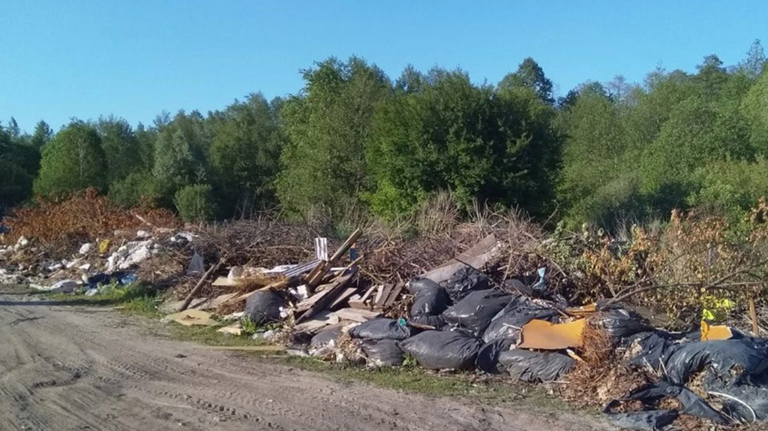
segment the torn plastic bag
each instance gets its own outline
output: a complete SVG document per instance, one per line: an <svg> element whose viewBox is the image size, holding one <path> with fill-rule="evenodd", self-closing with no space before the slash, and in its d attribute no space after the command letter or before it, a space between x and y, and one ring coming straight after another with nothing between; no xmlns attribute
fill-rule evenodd
<svg viewBox="0 0 768 431"><path fill-rule="evenodd" d="M729 382L714 373L707 371L702 382L703 389L712 397L722 401L724 414L741 422L751 423L757 421L768 421L768 375L764 375L758 380L747 382Z"/></svg>
<svg viewBox="0 0 768 431"><path fill-rule="evenodd" d="M466 296L463 300L449 308L442 315L446 322L455 325L460 325L470 330L477 336L481 336L492 320L498 313L508 305L513 298L512 296L501 291L489 289L485 290L472 292Z"/></svg>
<svg viewBox="0 0 768 431"><path fill-rule="evenodd" d="M522 326L534 319L546 320L552 322L559 322L559 314L556 310L538 305L526 298L521 296L513 298L510 303L495 315L483 333L483 340L487 343L497 339L510 338L516 342L519 341L519 336Z"/></svg>
<svg viewBox="0 0 768 431"><path fill-rule="evenodd" d="M201 274L205 272L204 261L202 256L195 251L193 256L188 266L186 271L186 275L190 276L192 275Z"/></svg>
<svg viewBox="0 0 768 431"><path fill-rule="evenodd" d="M417 295L421 291L425 289L430 289L439 288L440 286L432 280L425 278L413 278L408 285L408 289L412 294Z"/></svg>
<svg viewBox="0 0 768 431"><path fill-rule="evenodd" d="M244 318L248 317L254 325L261 325L281 320L281 313L280 309L285 305L284 299L276 292L266 290L264 291L258 291L251 295L246 301Z"/></svg>
<svg viewBox="0 0 768 431"><path fill-rule="evenodd" d="M323 347L333 342L335 343L341 334L342 330L341 326L337 326L322 331L313 336L310 342L310 348L314 349L318 349Z"/></svg>
<svg viewBox="0 0 768 431"><path fill-rule="evenodd" d="M549 382L559 380L567 374L575 363L574 359L562 354L554 352L538 352L522 349L514 349L500 352L498 363L515 379L524 382L536 383L539 382Z"/></svg>
<svg viewBox="0 0 768 431"><path fill-rule="evenodd" d="M453 274L446 283L446 290L451 300L455 304L462 300L472 291L485 290L491 287L489 278L477 270L471 267L462 267Z"/></svg>
<svg viewBox="0 0 768 431"><path fill-rule="evenodd" d="M481 340L467 335L461 331L426 331L399 343L400 348L405 352L412 355L422 367L433 369L446 369L467 370L472 368L481 345Z"/></svg>
<svg viewBox="0 0 768 431"><path fill-rule="evenodd" d="M606 413L610 421L619 428L628 430L647 431L658 431L663 429L674 422L679 416L678 412L673 410L649 410L647 411L620 413Z"/></svg>
<svg viewBox="0 0 768 431"><path fill-rule="evenodd" d="M673 385L663 381L646 385L632 391L627 395L621 399L610 402L606 407L605 412L610 411L611 407L622 401L640 400L647 406L653 406L658 402L665 398L672 397L677 399L683 407L679 413L690 415L706 419L714 423L722 425L729 423L727 419L712 407L704 400L685 387Z"/></svg>
<svg viewBox="0 0 768 431"><path fill-rule="evenodd" d="M442 315L433 316L425 315L416 315L418 316L413 316L408 320L410 324L417 325L423 325L430 326L436 329L441 328L446 324L444 319L443 319Z"/></svg>
<svg viewBox="0 0 768 431"><path fill-rule="evenodd" d="M510 349L514 343L512 339L498 339L482 346L478 353L475 363L477 368L480 370L490 374L500 374L504 371L499 369L498 364L501 353Z"/></svg>
<svg viewBox="0 0 768 431"><path fill-rule="evenodd" d="M640 316L633 313L628 310L619 308L620 309L612 309L598 314L589 320L591 323L595 324L600 328L606 331L611 337L619 339L628 337L638 333L652 331L653 328L645 324Z"/></svg>
<svg viewBox="0 0 768 431"><path fill-rule="evenodd" d="M447 309L450 303L450 299L445 289L436 285L424 287L415 294L414 302L411 308L411 316L426 315L438 315Z"/></svg>
<svg viewBox="0 0 768 431"><path fill-rule="evenodd" d="M686 384L692 374L702 370L705 366L710 365L721 374L725 374L738 365L746 376L757 376L768 370L768 340L739 339L735 340L721 340L693 342L676 346L671 352L664 364L670 381L676 384Z"/></svg>
<svg viewBox="0 0 768 431"><path fill-rule="evenodd" d="M402 365L405 356L403 352L398 346L396 340L388 340L367 340L363 341L362 346L363 351L371 363L378 367L387 366L394 367Z"/></svg>
<svg viewBox="0 0 768 431"><path fill-rule="evenodd" d="M669 355L676 347L670 334L663 331L656 331L645 333L639 333L624 340L623 343L626 348L631 349L635 343L642 350L629 361L632 366L642 367L650 366L653 370L661 371L663 362L665 362Z"/></svg>
<svg viewBox="0 0 768 431"><path fill-rule="evenodd" d="M360 324L351 329L349 333L352 338L371 340L381 340L385 339L396 340L404 340L412 336L412 328L408 327L404 320L396 320L385 318L377 318Z"/></svg>

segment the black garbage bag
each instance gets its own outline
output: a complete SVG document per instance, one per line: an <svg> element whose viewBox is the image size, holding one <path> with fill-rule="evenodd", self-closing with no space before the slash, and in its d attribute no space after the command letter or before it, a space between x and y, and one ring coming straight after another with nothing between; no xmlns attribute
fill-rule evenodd
<svg viewBox="0 0 768 431"><path fill-rule="evenodd" d="M513 296L497 290L489 289L469 293L463 300L449 308L442 315L446 322L455 325L460 325L472 331L475 335L480 336L497 314L508 305L513 298Z"/></svg>
<svg viewBox="0 0 768 431"><path fill-rule="evenodd" d="M520 381L533 383L557 381L566 375L574 365L575 361L571 358L565 355L554 352L538 352L522 349L514 349L512 350L502 351L499 356L498 363L515 379Z"/></svg>
<svg viewBox="0 0 768 431"><path fill-rule="evenodd" d="M430 369L446 369L467 370L472 368L482 343L480 339L469 336L461 331L426 331L399 343L400 348L405 352L412 355L421 366Z"/></svg>
<svg viewBox="0 0 768 431"><path fill-rule="evenodd" d="M407 321L414 325L425 325L430 326L437 329L441 328L447 324L441 315L432 316L430 315L417 315L412 317Z"/></svg>
<svg viewBox="0 0 768 431"><path fill-rule="evenodd" d="M447 309L451 302L446 290L438 285L422 287L415 295L414 302L411 308L411 316L429 315L431 316L438 315Z"/></svg>
<svg viewBox="0 0 768 431"><path fill-rule="evenodd" d="M663 429L674 422L679 416L678 412L673 410L648 410L646 411L619 413L607 413L609 420L619 428L628 430L647 431L658 431Z"/></svg>
<svg viewBox="0 0 768 431"><path fill-rule="evenodd" d="M501 353L509 350L514 343L514 341L510 339L496 339L482 346L479 351L475 362L477 369L490 374L500 374L504 372L498 366Z"/></svg>
<svg viewBox="0 0 768 431"><path fill-rule="evenodd" d="M396 340L404 340L412 336L412 329L406 325L401 325L399 321L386 318L378 318L363 323L351 329L349 333L352 338L371 340L381 340L385 339Z"/></svg>
<svg viewBox="0 0 768 431"><path fill-rule="evenodd" d="M455 305L471 292L474 291L490 289L491 283L489 278L477 270L471 267L465 266L455 272L447 281L445 287L450 298Z"/></svg>
<svg viewBox="0 0 768 431"><path fill-rule="evenodd" d="M651 331L654 329L643 322L640 316L625 309L618 308L609 310L601 313L594 317L591 322L595 324L600 328L604 330L613 338L620 339L628 337L638 333Z"/></svg>
<svg viewBox="0 0 768 431"><path fill-rule="evenodd" d="M244 317L248 317L254 325L263 325L269 323L276 322L281 319L280 312L280 308L285 306L284 298L276 292L267 290L263 291L257 291L250 296L246 301Z"/></svg>
<svg viewBox="0 0 768 431"><path fill-rule="evenodd" d="M412 294L416 295L421 291L425 289L431 289L440 287L438 284L431 280L426 278L421 278L417 277L412 279L408 285L408 289Z"/></svg>
<svg viewBox="0 0 768 431"><path fill-rule="evenodd" d="M738 339L736 340L718 340L693 342L674 346L665 363L668 379L675 384L686 384L693 373L703 370L705 366L710 365L719 373L725 374L738 365L745 376L757 376L768 370L768 340Z"/></svg>
<svg viewBox="0 0 768 431"><path fill-rule="evenodd" d="M318 349L326 346L332 342L334 342L339 338L342 333L342 328L339 326L324 330L320 332L313 336L310 342L310 348L314 349Z"/></svg>
<svg viewBox="0 0 768 431"><path fill-rule="evenodd" d="M741 422L751 423L758 421L768 421L768 375L764 375L757 379L747 379L751 381L729 381L733 379L720 377L714 373L707 371L702 382L703 387L710 397L716 398L722 402L724 414Z"/></svg>
<svg viewBox="0 0 768 431"><path fill-rule="evenodd" d="M679 413L690 415L706 419L714 423L722 425L729 423L729 420L713 408L704 400L686 388L682 386L673 385L663 381L649 384L636 389L632 391L624 397L618 400L611 401L606 407L605 412L610 411L611 407L621 401L640 400L647 406L653 406L659 401L665 398L672 397L678 399L683 407Z"/></svg>
<svg viewBox="0 0 768 431"><path fill-rule="evenodd" d="M555 309L547 308L537 304L522 296L513 298L509 304L495 315L483 333L483 340L487 343L497 339L508 338L512 339L516 342L519 341L519 336L522 326L534 319L540 319L558 323L560 314Z"/></svg>
<svg viewBox="0 0 768 431"><path fill-rule="evenodd" d="M637 343L642 350L630 360L630 364L639 367L649 366L655 370L661 370L662 366L676 347L673 339L669 333L662 331L653 331L655 332L639 333L627 338L623 342L624 347L631 349L633 344Z"/></svg>
<svg viewBox="0 0 768 431"><path fill-rule="evenodd" d="M398 346L396 340L382 339L384 340L364 340L362 344L363 351L371 363L379 367L386 366L394 367L402 365L405 356L403 351Z"/></svg>

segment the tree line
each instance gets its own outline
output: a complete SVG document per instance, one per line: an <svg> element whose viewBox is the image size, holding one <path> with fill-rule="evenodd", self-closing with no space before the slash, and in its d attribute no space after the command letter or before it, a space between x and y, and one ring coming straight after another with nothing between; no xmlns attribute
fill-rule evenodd
<svg viewBox="0 0 768 431"><path fill-rule="evenodd" d="M727 68L716 55L707 56L693 73L655 69L640 83L630 83L620 76L608 82L587 82L556 99L552 84L536 61L529 57L497 84L473 83L464 70L436 68L423 72L409 66L394 80L377 67L356 56L344 61L332 57L302 71L304 87L294 95L268 100L259 92L205 115L197 111L158 115L152 125L133 125L112 115L89 121L73 120L56 132L42 120L31 134L21 132L14 119L0 126L0 205L7 207L34 201L32 197L58 198L92 186L121 206L150 205L175 209L186 220L208 220L250 216L263 210L281 208L287 216L341 220L350 213L370 213L392 220L408 215L438 191L450 190L459 206L468 210L475 202L521 209L540 220L560 220L572 227L588 221L609 226L618 219L645 221L666 216L672 208L704 207L734 215L742 214L768 192L768 72L762 46L756 40L741 63Z"/></svg>

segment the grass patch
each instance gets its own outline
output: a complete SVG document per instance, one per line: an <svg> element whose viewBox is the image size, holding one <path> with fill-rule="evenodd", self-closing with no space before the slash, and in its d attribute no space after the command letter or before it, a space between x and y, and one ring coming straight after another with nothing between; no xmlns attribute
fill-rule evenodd
<svg viewBox="0 0 768 431"><path fill-rule="evenodd" d="M245 336L239 336L217 332L221 326L185 326L172 322L168 326L170 332L166 335L171 339L196 342L208 346L262 346L268 344L264 339L255 339Z"/></svg>
<svg viewBox="0 0 768 431"><path fill-rule="evenodd" d="M91 296L87 296L83 293L67 294L51 294L43 292L39 293L42 297L59 305L109 306L117 308L125 313L152 318L159 318L163 314L158 310L158 306L161 300L156 291L142 284L124 286L122 287L115 285L105 286L99 294Z"/></svg>

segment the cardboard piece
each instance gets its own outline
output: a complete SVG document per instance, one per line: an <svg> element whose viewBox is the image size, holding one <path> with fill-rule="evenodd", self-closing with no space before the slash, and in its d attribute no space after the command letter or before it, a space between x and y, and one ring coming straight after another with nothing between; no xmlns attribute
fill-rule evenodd
<svg viewBox="0 0 768 431"><path fill-rule="evenodd" d="M220 323L212 319L212 314L198 309L189 309L184 311L166 316L162 321L166 322L174 321L185 326L214 326Z"/></svg>
<svg viewBox="0 0 768 431"><path fill-rule="evenodd" d="M521 341L517 346L522 348L548 350L560 350L575 347L579 347L583 345L582 336L586 321L586 319L579 319L568 323L556 324L544 320L534 319L522 327L521 337Z"/></svg>

